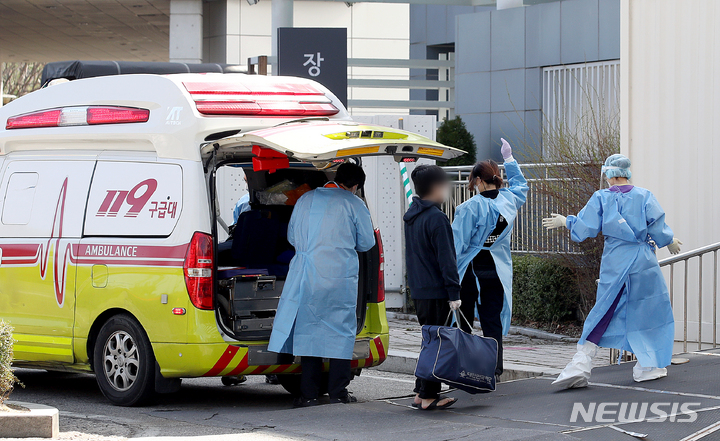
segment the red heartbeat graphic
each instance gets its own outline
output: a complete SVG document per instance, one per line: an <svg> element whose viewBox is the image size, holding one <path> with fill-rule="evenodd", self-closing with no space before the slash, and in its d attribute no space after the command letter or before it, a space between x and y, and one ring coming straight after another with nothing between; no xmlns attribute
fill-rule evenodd
<svg viewBox="0 0 720 441"><path fill-rule="evenodd" d="M68 178L66 177L62 185L57 203L50 237L43 251L43 244L40 244L38 251L40 259L40 271L41 279L45 281L49 259L50 249L54 239L55 243L54 269L53 273L55 294L58 306L62 308L64 304L64 295L66 282L67 264L70 259L72 249L70 243L67 244L63 254L60 252L60 243L62 238L65 204L67 190ZM59 266L62 259L62 267ZM57 258L62 254L62 258Z"/></svg>

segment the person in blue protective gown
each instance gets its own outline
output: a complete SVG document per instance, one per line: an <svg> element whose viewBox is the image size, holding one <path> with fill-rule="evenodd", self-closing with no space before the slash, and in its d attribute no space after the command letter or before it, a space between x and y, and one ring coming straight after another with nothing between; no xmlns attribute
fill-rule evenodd
<svg viewBox="0 0 720 441"><path fill-rule="evenodd" d="M496 339L498 343L498 362L495 375L501 375L503 371L503 360L502 337L508 333L511 319L513 270L510 245L512 232L519 210L525 202L529 188L518 163L513 157L511 146L503 138L501 151L509 184L505 189L498 165L492 160L480 162L474 166L469 179L470 188L478 194L457 207L452 227L459 274L461 281L461 310L467 318L478 316L484 336ZM460 324L468 332L472 332L467 323Z"/></svg>
<svg viewBox="0 0 720 441"><path fill-rule="evenodd" d="M239 199L233 209L233 224L237 224L238 219L242 213L246 212L251 210L249 199L249 194L245 194Z"/></svg>
<svg viewBox="0 0 720 441"><path fill-rule="evenodd" d="M317 406L324 357L329 360L329 374L328 393L332 402L350 403L357 400L346 391L351 378L351 363L357 330L356 312L358 292L359 252L369 251L376 243L369 210L355 192L364 185L365 175L360 166L346 162L338 168L334 182L305 194L297 201L288 228L288 240L295 248L296 253L291 262L288 275L282 292L268 348L271 352L286 353L301 357L301 398L295 401L298 406Z"/></svg>
<svg viewBox="0 0 720 441"><path fill-rule="evenodd" d="M585 322L577 353L553 384L566 388L587 387L592 367L592 360L599 346L633 352L638 360L633 370L634 380L638 382L665 377L671 360L674 337L674 322L668 290L655 254L656 247L667 247L672 254L679 254L681 242L674 238L672 231L665 222L665 214L655 197L649 190L630 185L630 160L622 155L616 154L607 158L602 169L611 187L596 192L577 216L566 217L556 214L543 220L543 225L549 229L564 227L570 230L572 241L581 242L602 233L605 238L596 302Z"/></svg>

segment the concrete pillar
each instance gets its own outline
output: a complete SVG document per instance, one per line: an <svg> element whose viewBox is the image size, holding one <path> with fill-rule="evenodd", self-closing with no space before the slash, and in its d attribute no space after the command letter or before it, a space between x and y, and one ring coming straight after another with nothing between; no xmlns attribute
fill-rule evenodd
<svg viewBox="0 0 720 441"><path fill-rule="evenodd" d="M173 62L202 63L203 31L203 9L202 0L170 0L170 7L169 61Z"/></svg>
<svg viewBox="0 0 720 441"><path fill-rule="evenodd" d="M273 57L277 57L277 29L283 27L293 27L293 0L272 0L271 5L272 20L271 24L272 26L271 53ZM274 68L277 66L274 63Z"/></svg>
<svg viewBox="0 0 720 441"><path fill-rule="evenodd" d="M240 58L240 2L246 0L218 0L220 1L204 2L203 15L204 25L203 30L204 36L203 61L213 63L244 64Z"/></svg>

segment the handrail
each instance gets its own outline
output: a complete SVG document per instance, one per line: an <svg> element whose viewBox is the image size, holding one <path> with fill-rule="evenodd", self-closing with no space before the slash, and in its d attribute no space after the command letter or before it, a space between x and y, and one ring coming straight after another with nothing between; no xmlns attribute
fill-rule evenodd
<svg viewBox="0 0 720 441"><path fill-rule="evenodd" d="M566 166L574 163L570 162L554 162L550 163L520 163L520 167L533 167L531 168L540 167L547 167ZM462 166L442 166L443 170L447 172L470 172L475 165L464 165ZM584 161L575 163L577 165L592 165L595 163L589 162ZM504 163L500 163L497 165L501 168L504 168Z"/></svg>
<svg viewBox="0 0 720 441"><path fill-rule="evenodd" d="M718 302L718 253L720 249L720 242L719 242L669 257L658 262L661 267L669 267L669 291L671 304L675 313L675 264L682 263L682 285L683 351L687 352L689 342L697 344L697 350L703 350L703 302L704 296L703 287L709 284L703 277L704 257L708 254L712 254L713 271L712 276L712 348L718 348L718 320L717 316ZM696 290L697 296L697 340L689 340L688 335L688 315L690 272L690 259L698 258L697 271L697 286Z"/></svg>
<svg viewBox="0 0 720 441"><path fill-rule="evenodd" d="M720 242L712 244L693 250L679 254L663 259L658 262L661 267L669 265L675 263L679 262L711 252L720 250Z"/></svg>

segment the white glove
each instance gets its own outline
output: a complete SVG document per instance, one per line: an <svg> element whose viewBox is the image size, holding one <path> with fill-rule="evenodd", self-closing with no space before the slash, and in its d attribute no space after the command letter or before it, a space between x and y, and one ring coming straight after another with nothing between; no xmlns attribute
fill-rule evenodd
<svg viewBox="0 0 720 441"><path fill-rule="evenodd" d="M449 303L451 310L455 311L459 309L462 303L462 301L460 300L456 300L454 301L449 301Z"/></svg>
<svg viewBox="0 0 720 441"><path fill-rule="evenodd" d="M505 162L510 162L514 160L513 156L512 155L512 149L509 143L503 138L501 138L502 144L501 149L501 153Z"/></svg>
<svg viewBox="0 0 720 441"><path fill-rule="evenodd" d="M681 249L680 245L684 244L678 239L673 237L673 241L668 245L667 246L668 251L672 254L675 255L680 253Z"/></svg>
<svg viewBox="0 0 720 441"><path fill-rule="evenodd" d="M563 227L567 227L566 221L566 217L559 214L552 213L550 218L542 218L542 225L547 229L555 229Z"/></svg>

